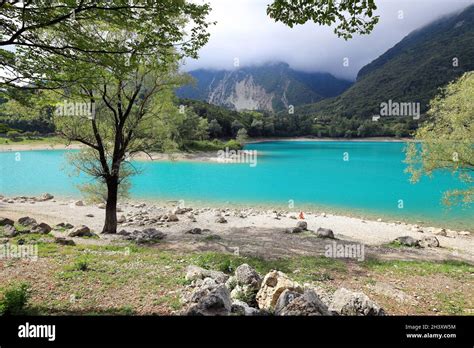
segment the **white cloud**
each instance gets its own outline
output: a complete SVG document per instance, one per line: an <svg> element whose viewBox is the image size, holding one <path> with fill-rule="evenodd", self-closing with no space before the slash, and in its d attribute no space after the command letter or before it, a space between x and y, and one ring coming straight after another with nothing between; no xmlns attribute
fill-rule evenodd
<svg viewBox="0 0 474 348"><path fill-rule="evenodd" d="M461 9L473 3L474 0L376 0L380 20L374 31L369 35L355 37L348 41L338 38L330 28L317 26L311 22L291 29L280 23L276 23L266 15L266 8L271 0L210 0L212 11L210 19L219 22L210 29L211 37L209 42L200 52L200 59L186 61L185 70L191 70L199 68L233 69L234 58L239 58L241 66L261 64L270 61L281 61L289 63L295 69L307 71L327 71L339 77L354 79L359 69L392 47L410 32L444 15ZM343 67L343 61L345 57L349 58L349 67ZM399 19L401 13L403 18Z"/></svg>

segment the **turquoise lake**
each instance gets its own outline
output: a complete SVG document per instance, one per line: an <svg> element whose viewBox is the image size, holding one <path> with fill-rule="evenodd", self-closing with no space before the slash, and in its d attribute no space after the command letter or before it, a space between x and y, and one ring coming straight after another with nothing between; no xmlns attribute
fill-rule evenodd
<svg viewBox="0 0 474 348"><path fill-rule="evenodd" d="M392 142L346 142L276 141L248 145L245 149L258 151L257 165L253 167L246 163L232 164L192 162L134 162L142 173L132 178L131 198L167 200L182 200L207 204L236 204L261 206L266 205L287 208L290 203L294 204L294 212L311 207L336 212L362 216L378 217L382 216L401 220L416 221L460 228L472 229L474 225L474 212L472 207L445 208L441 202L443 191L463 186L448 172L438 172L431 178L424 178L417 184L410 184L408 174L404 173L404 143ZM35 195L47 192L61 196L81 196L76 186L88 178L70 176L72 170L66 159L66 151L26 151L20 153L21 157L18 162L14 152L0 152L0 193L6 195Z"/></svg>

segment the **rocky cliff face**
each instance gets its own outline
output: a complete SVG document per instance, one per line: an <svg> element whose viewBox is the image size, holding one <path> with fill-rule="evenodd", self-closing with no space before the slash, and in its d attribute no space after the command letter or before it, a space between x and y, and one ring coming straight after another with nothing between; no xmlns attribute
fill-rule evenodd
<svg viewBox="0 0 474 348"><path fill-rule="evenodd" d="M273 111L273 107L272 102L274 97L274 93L267 93L265 89L256 83L251 75L246 76L240 80L235 80L232 73L226 73L225 78L218 83L215 89L211 90L209 94L208 101L212 104L225 106L239 111L242 110L266 110Z"/></svg>
<svg viewBox="0 0 474 348"><path fill-rule="evenodd" d="M176 91L179 97L206 101L213 104L240 111L247 110L279 111L287 108L291 105L298 105L316 102L325 98L340 94L352 84L348 81L340 80L329 74L319 73L306 73L294 71L286 64L281 63L257 67L251 67L227 71L197 70L189 73L196 79L196 86L186 86Z"/></svg>

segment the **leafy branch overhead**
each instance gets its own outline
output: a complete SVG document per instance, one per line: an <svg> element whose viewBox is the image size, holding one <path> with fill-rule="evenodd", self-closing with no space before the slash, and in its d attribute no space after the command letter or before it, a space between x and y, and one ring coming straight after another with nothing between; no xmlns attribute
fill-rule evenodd
<svg viewBox="0 0 474 348"><path fill-rule="evenodd" d="M99 0L60 0L56 1L0 1L0 61L7 75L0 78L0 85L16 86L28 83L36 87L51 88L78 81L67 81L61 76L51 76L40 67L54 59L56 64L62 64L61 59L96 64L101 64L106 56L113 60L124 61L161 54L165 51L176 50L180 57L197 57L198 49L207 42L209 35L206 31L210 23L205 19L210 10L208 4L200 5L181 0L139 1L117 0L113 1ZM124 40L123 33L135 33ZM8 50L9 46L15 48L15 53ZM45 68L56 69L50 63Z"/></svg>
<svg viewBox="0 0 474 348"><path fill-rule="evenodd" d="M311 21L317 24L325 26L330 26L334 25L334 32L339 36L346 40L352 38L353 34L369 34L373 29L379 20L379 16L374 16L374 12L377 8L374 0L276 0L267 7L267 13L270 17L291 27L304 24Z"/></svg>
<svg viewBox="0 0 474 348"><path fill-rule="evenodd" d="M429 119L416 131L415 138L421 143L412 143L408 145L406 162L408 165L407 172L411 174L411 180L416 183L424 175L432 176L435 171L439 169L447 170L458 176L464 184L445 193L444 200L445 204L471 204L474 200L474 150L473 146L474 132L474 77L474 72L469 72L454 82L445 87L430 103Z"/></svg>

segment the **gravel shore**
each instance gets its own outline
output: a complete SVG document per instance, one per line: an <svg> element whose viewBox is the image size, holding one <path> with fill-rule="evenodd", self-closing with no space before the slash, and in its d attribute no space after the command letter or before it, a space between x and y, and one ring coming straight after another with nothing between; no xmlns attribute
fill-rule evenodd
<svg viewBox="0 0 474 348"><path fill-rule="evenodd" d="M237 249L241 252L270 257L299 254L324 255L324 248L333 241L347 243L359 243L365 245L367 254L374 254L388 258L411 259L460 259L474 263L474 240L470 232L420 226L401 222L387 222L380 219L374 221L339 215L334 215L319 211L305 211L304 218L308 230L301 233L288 233L287 229L293 229L301 220L297 211L269 210L250 208L223 207L219 209L210 207L194 207L178 208L174 202L149 202L130 201L119 204L118 218L121 222L118 229L130 231L148 228L156 228L167 235L161 247L176 249L191 249L195 250L214 249L230 251ZM46 222L52 226L65 221L75 226L86 225L98 234L101 230L105 214L103 207L83 203L76 200L52 199L40 201L32 197L5 197L0 202L0 216L16 220L21 217L28 216L35 218L38 222ZM402 236L409 236L419 240L429 236L436 236L440 244L439 248L387 248L387 244ZM330 229L334 232L335 240L315 237L315 233L319 228ZM116 236L102 235L100 239L87 241L93 243L101 243L116 242ZM194 234L185 232L195 228L201 229L202 233Z"/></svg>

